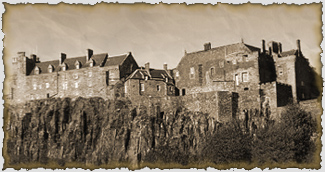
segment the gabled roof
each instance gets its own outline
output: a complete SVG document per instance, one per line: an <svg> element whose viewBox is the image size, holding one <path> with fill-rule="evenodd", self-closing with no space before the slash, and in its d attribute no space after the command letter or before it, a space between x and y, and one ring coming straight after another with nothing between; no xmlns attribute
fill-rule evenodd
<svg viewBox="0 0 325 172"><path fill-rule="evenodd" d="M129 52L128 54L118 55L119 56L108 57L106 63L105 62L104 66L112 66L121 65L124 61L129 55Z"/></svg>
<svg viewBox="0 0 325 172"><path fill-rule="evenodd" d="M52 72L56 72L59 68L58 69L59 61L60 60L55 60L51 61L47 61L34 64L36 65L35 67L30 74L30 75L34 75L35 68L38 67L40 70L41 75L43 73L48 73L48 69L49 65L52 65L53 66L52 71Z"/></svg>
<svg viewBox="0 0 325 172"><path fill-rule="evenodd" d="M169 78L170 80L174 79L167 73L167 71L160 69L154 69L150 68L149 70L149 74L148 71L145 69L138 69L133 72L130 76L126 78L126 80L131 79L145 79L146 75L147 76L151 79L155 79L162 80L166 78Z"/></svg>
<svg viewBox="0 0 325 172"><path fill-rule="evenodd" d="M297 51L296 49L291 49L293 50L286 51L281 53L281 56L284 57L289 56L296 55Z"/></svg>

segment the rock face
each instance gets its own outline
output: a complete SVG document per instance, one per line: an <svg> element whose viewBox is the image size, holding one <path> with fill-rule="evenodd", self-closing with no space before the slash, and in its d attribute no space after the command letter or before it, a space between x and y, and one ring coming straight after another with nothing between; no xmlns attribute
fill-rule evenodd
<svg viewBox="0 0 325 172"><path fill-rule="evenodd" d="M207 134L215 132L218 125L215 120L209 117L208 114L190 112L180 107L167 107L157 114L154 107L139 106L134 106L131 102L125 99L111 100L106 101L100 98L79 98L73 101L68 98L64 99L53 99L41 100L30 102L23 107L18 105L9 107L9 121L7 127L8 140L6 141L9 158L9 164L29 163L36 162L42 163L55 162L61 165L70 162L76 162L95 165L109 164L114 162L125 163L132 165L137 164L145 159L146 154L159 146L175 144L194 153L200 150L200 142L204 140Z"/></svg>

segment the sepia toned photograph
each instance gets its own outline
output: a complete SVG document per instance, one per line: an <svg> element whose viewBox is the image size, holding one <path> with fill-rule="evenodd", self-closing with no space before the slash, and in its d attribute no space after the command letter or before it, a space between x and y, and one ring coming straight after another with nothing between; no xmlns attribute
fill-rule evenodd
<svg viewBox="0 0 325 172"><path fill-rule="evenodd" d="M63 2L57 4L39 3L17 3L3 2L2 22L4 79L3 84L3 169L69 169L73 168L94 169L105 169L126 168L130 170L149 168L169 169L212 168L220 170L228 169L279 168L321 169L322 133L321 117L323 112L322 103L323 84L321 55L322 29L322 2L306 4L260 4L245 3L238 5L223 3L207 4L197 3L190 4L184 3L113 3L99 2L91 4L70 4Z"/></svg>

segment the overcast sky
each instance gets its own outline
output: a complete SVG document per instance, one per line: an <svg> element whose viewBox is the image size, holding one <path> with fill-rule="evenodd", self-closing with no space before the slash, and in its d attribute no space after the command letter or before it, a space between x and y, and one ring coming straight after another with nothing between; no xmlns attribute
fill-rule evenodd
<svg viewBox="0 0 325 172"><path fill-rule="evenodd" d="M274 40L282 43L284 51L296 48L296 40L300 38L303 54L310 59L311 65L321 70L320 57L321 50L320 43L322 39L321 28L321 4L307 5L271 5L267 6L257 5L192 5L188 6L184 5L112 5L102 4L93 6L79 5L61 5L6 5L3 17L3 30L5 34L4 45L4 62L6 67L10 68L11 58L16 56L18 51L24 51L28 54L33 53L38 55L41 61L59 59L61 51L66 53L68 58L85 55L87 48L93 49L95 53L107 53L111 56L131 52L140 66L149 61L152 68L162 68L163 63L167 63L169 68L174 68L184 54L184 50L190 52L202 50L204 43L209 42L215 47L240 42L242 38L245 43L256 46L261 48L261 40L264 39L268 42Z"/></svg>

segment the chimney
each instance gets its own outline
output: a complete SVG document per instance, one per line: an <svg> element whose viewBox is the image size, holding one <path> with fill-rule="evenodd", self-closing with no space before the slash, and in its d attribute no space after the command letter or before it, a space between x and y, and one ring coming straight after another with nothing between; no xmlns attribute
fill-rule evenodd
<svg viewBox="0 0 325 172"><path fill-rule="evenodd" d="M149 71L150 65L150 63L148 62L146 63L145 64L145 70Z"/></svg>
<svg viewBox="0 0 325 172"><path fill-rule="evenodd" d="M31 61L32 59L34 63L37 62L37 56L35 54L31 54L30 57Z"/></svg>
<svg viewBox="0 0 325 172"><path fill-rule="evenodd" d="M301 49L300 40L298 38L297 43L298 54L299 53L301 53Z"/></svg>
<svg viewBox="0 0 325 172"><path fill-rule="evenodd" d="M205 43L204 46L204 51L210 50L211 48L211 43L209 42L210 43Z"/></svg>
<svg viewBox="0 0 325 172"><path fill-rule="evenodd" d="M164 63L163 66L163 68L166 72L168 70L167 63Z"/></svg>
<svg viewBox="0 0 325 172"><path fill-rule="evenodd" d="M283 44L279 43L279 53L282 53L282 45Z"/></svg>
<svg viewBox="0 0 325 172"><path fill-rule="evenodd" d="M93 50L89 49L87 49L87 54L86 58L88 58L85 60L89 61L93 54Z"/></svg>
<svg viewBox="0 0 325 172"><path fill-rule="evenodd" d="M265 40L263 38L262 43L262 48L264 54L265 52Z"/></svg>
<svg viewBox="0 0 325 172"><path fill-rule="evenodd" d="M60 64L62 64L66 58L66 54L65 53L61 53L60 62Z"/></svg>
<svg viewBox="0 0 325 172"><path fill-rule="evenodd" d="M25 52L19 52L17 53L19 57L25 57Z"/></svg>

